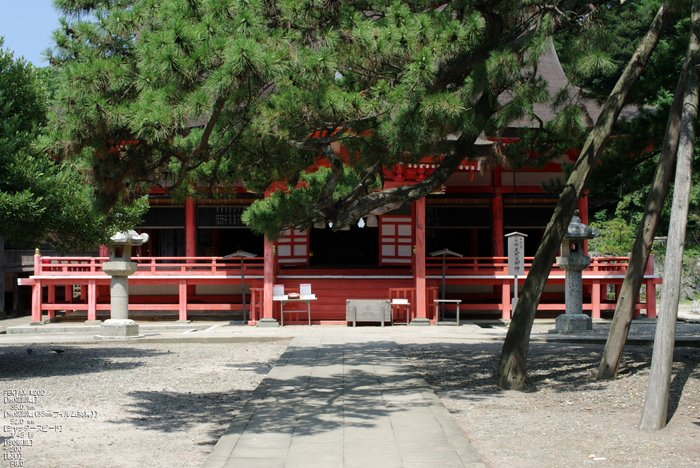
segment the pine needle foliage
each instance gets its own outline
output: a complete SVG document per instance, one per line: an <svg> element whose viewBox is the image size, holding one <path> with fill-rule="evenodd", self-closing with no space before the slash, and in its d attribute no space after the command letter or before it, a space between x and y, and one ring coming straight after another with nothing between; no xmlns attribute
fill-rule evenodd
<svg viewBox="0 0 700 468"><path fill-rule="evenodd" d="M240 180L249 190L263 192L275 181L286 183L289 192L255 204L244 218L250 226L274 240L284 228L306 226L323 220L339 230L382 205L421 198L440 186L465 158L473 157L473 143L482 131L498 132L516 119L531 116L533 103L551 100L544 83L534 78L537 61L551 36L567 29L581 29L596 17L597 7L608 2L564 0L545 2L529 0L386 1L288 0L54 0L66 17L56 35L50 63L61 71L61 84L51 122L53 137L43 148L57 156L86 158L106 208L126 201L153 183L179 194L221 190ZM416 161L434 155L442 166L431 177L413 187L382 188L382 168ZM554 154L573 127L580 127L579 114L562 106L563 117L528 140L529 148L542 144L541 157ZM342 159L334 150L338 143L348 150ZM328 167L310 178L309 169L317 166ZM509 92L505 106L499 97Z"/></svg>

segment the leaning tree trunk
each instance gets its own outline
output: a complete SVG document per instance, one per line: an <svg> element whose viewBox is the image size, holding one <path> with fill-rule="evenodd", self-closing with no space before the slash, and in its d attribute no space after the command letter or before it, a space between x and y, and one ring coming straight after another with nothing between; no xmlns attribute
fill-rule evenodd
<svg viewBox="0 0 700 468"><path fill-rule="evenodd" d="M542 291L546 283L558 250L570 221L596 162L630 91L641 74L653 51L667 22L670 12L669 7L665 1L658 11L649 31L637 49L607 100L600 116L585 143L581 153L568 180L542 239L515 310L504 344L499 364L498 377L498 386L502 389L516 389L521 390L526 388L526 363L529 338Z"/></svg>
<svg viewBox="0 0 700 468"><path fill-rule="evenodd" d="M653 243L654 238L676 161L681 124L682 109L691 52L689 47L677 86L674 101L668 119L660 157L654 178L647 199L643 218L638 230L624 281L620 289L619 296L609 334L600 364L597 379L601 380L614 378L617 374L620 361L638 299L641 286Z"/></svg>
<svg viewBox="0 0 700 468"><path fill-rule="evenodd" d="M677 159L674 193L664 272L663 289L653 351L651 370L640 428L644 430L660 430L666 425L677 317L686 227L691 185L693 150L695 134L694 127L697 119L698 93L698 72L696 68L700 61L700 0L695 0L693 4L690 46L691 52L691 65L687 80L687 86L683 106L682 126Z"/></svg>

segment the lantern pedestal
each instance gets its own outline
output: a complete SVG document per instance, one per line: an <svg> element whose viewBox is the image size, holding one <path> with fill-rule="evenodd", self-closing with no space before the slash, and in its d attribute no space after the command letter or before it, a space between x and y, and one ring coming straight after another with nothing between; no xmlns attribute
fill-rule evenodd
<svg viewBox="0 0 700 468"><path fill-rule="evenodd" d="M582 298L582 272L590 265L590 258L584 254L584 240L599 236L599 231L582 224L577 211L568 228L562 244L562 256L557 258L557 265L566 271L565 288L566 313L557 317L555 329L549 331L552 333L574 333L592 330L592 318L583 313Z"/></svg>
<svg viewBox="0 0 700 468"><path fill-rule="evenodd" d="M129 304L129 282L128 277L137 271L137 263L131 261L132 246L142 245L149 239L147 234L139 235L134 231L127 232L119 233L112 237L109 247L110 255L110 260L102 265L103 271L112 276L110 290L111 318L102 323L100 327L100 334L94 337L99 340L122 340L143 337L139 333L139 324L128 318L129 314L128 308Z"/></svg>

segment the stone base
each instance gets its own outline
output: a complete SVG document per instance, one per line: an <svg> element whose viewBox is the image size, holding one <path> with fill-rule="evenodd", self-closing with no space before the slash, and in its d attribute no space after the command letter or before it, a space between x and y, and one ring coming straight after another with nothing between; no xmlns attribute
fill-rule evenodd
<svg viewBox="0 0 700 468"><path fill-rule="evenodd" d="M88 325L98 325L103 323L103 321L101 320L86 320L84 323Z"/></svg>
<svg viewBox="0 0 700 468"><path fill-rule="evenodd" d="M575 333L593 330L592 323L592 318L585 314L564 314L557 317L555 329L549 331L552 333Z"/></svg>
<svg viewBox="0 0 700 468"><path fill-rule="evenodd" d="M279 327L279 324L276 319L272 318L263 318L258 321L258 322L256 326L259 327Z"/></svg>
<svg viewBox="0 0 700 468"><path fill-rule="evenodd" d="M137 338L143 337L143 335L139 335L139 324L130 319L109 319L100 325L100 335L96 335L95 338L99 340L113 340Z"/></svg>
<svg viewBox="0 0 700 468"><path fill-rule="evenodd" d="M411 327L412 326L430 326L431 324L430 320L426 318L415 318L414 320L410 322Z"/></svg>
<svg viewBox="0 0 700 468"><path fill-rule="evenodd" d="M190 320L178 320L174 323L181 324L188 324L193 322Z"/></svg>
<svg viewBox="0 0 700 468"><path fill-rule="evenodd" d="M43 321L34 321L30 322L30 326L41 326L45 325L45 321L41 320Z"/></svg>

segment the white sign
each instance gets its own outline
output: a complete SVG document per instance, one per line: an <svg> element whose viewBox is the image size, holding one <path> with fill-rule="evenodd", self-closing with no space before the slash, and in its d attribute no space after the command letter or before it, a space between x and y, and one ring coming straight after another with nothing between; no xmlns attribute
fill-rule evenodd
<svg viewBox="0 0 700 468"><path fill-rule="evenodd" d="M524 234L512 233L516 235L510 235L508 238L508 271L510 275L521 276L525 274L524 261Z"/></svg>

